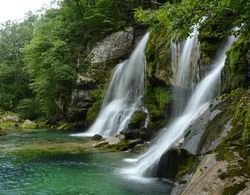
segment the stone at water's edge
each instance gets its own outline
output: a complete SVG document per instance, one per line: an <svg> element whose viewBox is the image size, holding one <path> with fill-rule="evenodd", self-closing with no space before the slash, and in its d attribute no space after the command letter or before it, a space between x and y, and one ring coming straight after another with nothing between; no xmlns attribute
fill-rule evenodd
<svg viewBox="0 0 250 195"><path fill-rule="evenodd" d="M102 136L98 134L94 135L91 139L95 141L100 141L102 138Z"/></svg>
<svg viewBox="0 0 250 195"><path fill-rule="evenodd" d="M28 119L24 121L22 125L21 123L21 127L25 129L36 129L38 126L39 125L35 122Z"/></svg>
<svg viewBox="0 0 250 195"><path fill-rule="evenodd" d="M0 122L14 122L18 123L20 120L18 116L16 115L6 115L8 116L4 116L1 120Z"/></svg>

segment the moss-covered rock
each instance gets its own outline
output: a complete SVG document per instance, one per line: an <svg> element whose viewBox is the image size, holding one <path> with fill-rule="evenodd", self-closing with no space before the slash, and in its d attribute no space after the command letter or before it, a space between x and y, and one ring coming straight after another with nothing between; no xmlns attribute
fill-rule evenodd
<svg viewBox="0 0 250 195"><path fill-rule="evenodd" d="M98 134L95 134L94 137L93 135L91 139L95 141L99 141L102 140L102 136Z"/></svg>
<svg viewBox="0 0 250 195"><path fill-rule="evenodd" d="M101 108L102 101L101 100L96 102L88 109L88 110L86 119L88 124L89 124L93 123L97 116Z"/></svg>
<svg viewBox="0 0 250 195"><path fill-rule="evenodd" d="M140 129L144 127L147 117L147 114L145 112L141 111L136 111L138 112L135 112L131 118L131 119L128 125L128 129Z"/></svg>
<svg viewBox="0 0 250 195"><path fill-rule="evenodd" d="M221 194L224 195L229 195L233 194L232 195L236 194L245 188L246 186L245 182L240 182L242 183L235 183L235 184L224 189L223 193Z"/></svg>
<svg viewBox="0 0 250 195"><path fill-rule="evenodd" d="M31 121L27 119L27 120L24 121L20 126L24 129L34 129L39 128L39 126L36 122L32 121Z"/></svg>
<svg viewBox="0 0 250 195"><path fill-rule="evenodd" d="M172 180L179 179L180 177L194 169L194 165L196 161L196 157L185 150L183 149L171 148L163 154L156 168L156 174L155 176L162 178L166 178Z"/></svg>
<svg viewBox="0 0 250 195"><path fill-rule="evenodd" d="M147 74L148 80L152 83L150 84L156 83L161 81L165 83L165 85L170 85L172 76L171 57L171 46L170 48L171 40L168 35L163 29L159 29L156 33L156 31L151 32L149 41L148 42L146 49L147 63Z"/></svg>
<svg viewBox="0 0 250 195"><path fill-rule="evenodd" d="M236 43L233 45L227 54L227 57L223 73L222 80L222 87L223 91L228 92L229 92L238 88L243 88L247 89L249 83L247 83L248 81L248 75L247 75L249 72L248 68L249 64L247 54L250 49L250 47L249 38L243 35L241 36L240 36Z"/></svg>

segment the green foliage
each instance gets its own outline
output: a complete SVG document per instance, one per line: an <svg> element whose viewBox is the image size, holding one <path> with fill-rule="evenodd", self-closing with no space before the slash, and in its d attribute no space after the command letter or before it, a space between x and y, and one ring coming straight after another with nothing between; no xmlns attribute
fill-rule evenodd
<svg viewBox="0 0 250 195"><path fill-rule="evenodd" d="M102 101L100 100L98 101L96 101L93 105L93 106L88 109L87 115L86 119L89 124L90 124L94 121L97 116L97 115L100 110Z"/></svg>
<svg viewBox="0 0 250 195"><path fill-rule="evenodd" d="M22 99L17 106L17 111L23 119L28 119L33 120L38 118L40 114L39 106L38 106L37 102L33 99L29 99L25 98L27 99Z"/></svg>
<svg viewBox="0 0 250 195"><path fill-rule="evenodd" d="M75 78L75 66L72 62L71 54L70 53L70 49L65 39L67 37L67 33L64 28L64 23L62 19L58 10L49 10L46 14L38 24L33 38L30 44L26 46L25 51L25 59L28 64L28 71L32 79L31 87L36 95L36 98L39 103L41 109L45 116L51 116L57 113L59 111L64 112L66 108L70 101L71 88L72 88ZM61 103L56 102L62 97Z"/></svg>
<svg viewBox="0 0 250 195"><path fill-rule="evenodd" d="M181 39L188 36L190 32L191 27L198 24L202 27L200 33L202 37L217 38L222 38L228 35L231 29L236 26L241 27L238 33L249 32L249 26L250 10L249 12L250 3L246 0L241 0L237 1L233 0L223 0L219 1L215 0L206 0L202 1L198 0L183 0L180 2L178 1L173 3L169 1L164 4L160 9L156 10L144 10L140 8L136 10L135 16L139 22L142 22L147 24L155 30L162 26L165 27L167 33L172 33L171 37L175 39ZM207 19L201 23L201 19L205 16Z"/></svg>
<svg viewBox="0 0 250 195"><path fill-rule="evenodd" d="M19 23L9 21L1 25L0 32L0 107L7 111L14 110L19 101L24 98L31 96L31 91L29 88L29 76L26 69L26 66L23 59L23 55L22 51L25 46L32 38L34 26L38 18L30 13L29 13L23 22Z"/></svg>
<svg viewBox="0 0 250 195"><path fill-rule="evenodd" d="M225 188L222 194L223 195L231 195L236 194L245 188L246 186L245 182L240 182L242 183L236 183L232 186Z"/></svg>

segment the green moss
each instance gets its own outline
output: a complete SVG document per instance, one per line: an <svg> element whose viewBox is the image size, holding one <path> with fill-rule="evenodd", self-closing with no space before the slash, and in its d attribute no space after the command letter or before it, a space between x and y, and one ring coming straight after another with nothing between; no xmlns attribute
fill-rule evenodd
<svg viewBox="0 0 250 195"><path fill-rule="evenodd" d="M207 66L207 65L211 64L213 58L221 43L221 39L212 39L205 37L201 37L201 42L200 46L201 54L201 59L203 66Z"/></svg>
<svg viewBox="0 0 250 195"><path fill-rule="evenodd" d="M21 161L30 160L45 156L52 156L66 154L78 154L83 153L89 151L95 150L93 147L93 141L87 143L77 142L72 142L62 143L47 141L39 141L41 142L32 143L21 145L20 146L17 150L11 152L10 155L18 158L16 159L19 160L23 160Z"/></svg>
<svg viewBox="0 0 250 195"><path fill-rule="evenodd" d="M193 155L189 153L185 150L181 150L180 152L180 156L181 158L179 162L180 162L179 164L178 173L176 175L176 180L180 179L182 176L192 171L194 168L197 162L197 158Z"/></svg>
<svg viewBox="0 0 250 195"><path fill-rule="evenodd" d="M171 53L170 46L171 40L168 35L164 30L165 29L159 29L156 33L156 31L151 32L149 41L148 42L146 49L147 63L147 75L150 81L156 77L156 74L158 74L158 79L159 78L169 84L169 80L171 77L172 72L171 67ZM159 75L160 71L163 75Z"/></svg>
<svg viewBox="0 0 250 195"><path fill-rule="evenodd" d="M158 130L166 124L166 122L163 118L162 120L154 120L156 121L150 120L149 122L148 129L153 131L156 132L158 131L156 130Z"/></svg>
<svg viewBox="0 0 250 195"><path fill-rule="evenodd" d="M157 87L155 93L157 102L159 102L159 108L162 109L166 108L166 105L170 102L171 98L170 90L167 88L161 87Z"/></svg>
<svg viewBox="0 0 250 195"><path fill-rule="evenodd" d="M6 121L4 122L0 122L0 127L3 128L13 127L17 127L20 125L18 123L10 121Z"/></svg>
<svg viewBox="0 0 250 195"><path fill-rule="evenodd" d="M212 121L216 124L222 124L217 126L219 129L223 129L223 116L226 122L229 118L231 121L231 128L222 142L215 150L217 154L216 157L219 161L223 160L229 162L229 166L225 172L220 172L219 176L222 180L228 178L240 177L244 179L245 178L249 177L250 173L250 152L249 148L247 144L249 144L248 138L246 131L248 131L247 124L249 119L248 92L242 89L238 89L233 91L229 94L223 96L222 102L219 106L223 111L222 115L218 119L218 121ZM238 187L237 185L224 190L226 194L235 194L233 190ZM237 162L237 164L234 163Z"/></svg>
<svg viewBox="0 0 250 195"><path fill-rule="evenodd" d="M39 127L37 123L35 122L25 122L21 124L20 127L24 129L35 129Z"/></svg>
<svg viewBox="0 0 250 195"><path fill-rule="evenodd" d="M60 123L57 128L59 130L66 130L70 129L71 125L69 123L65 122L60 122Z"/></svg>
<svg viewBox="0 0 250 195"><path fill-rule="evenodd" d="M240 87L247 89L248 86L247 81L247 57L246 55L249 49L248 37L241 36L237 41L231 48L227 54L227 57L224 69L222 84L223 91L231 91Z"/></svg>
<svg viewBox="0 0 250 195"><path fill-rule="evenodd" d="M248 113L247 111L245 122L244 129L242 136L243 140L247 143L249 144L250 142L250 106L248 109Z"/></svg>
<svg viewBox="0 0 250 195"><path fill-rule="evenodd" d="M239 183L236 183L232 186L225 188L222 194L223 195L235 195L239 192L243 190L246 186L247 185L243 182Z"/></svg>
<svg viewBox="0 0 250 195"><path fill-rule="evenodd" d="M137 112L135 113L134 113L129 123L129 128L136 129L136 128L138 129L143 127L145 123L146 117L147 117L146 113L142 112Z"/></svg>
<svg viewBox="0 0 250 195"><path fill-rule="evenodd" d="M101 107L102 101L100 100L96 102L95 102L92 107L91 106L88 110L86 119L89 124L90 124L94 121L97 116L97 115L99 112Z"/></svg>
<svg viewBox="0 0 250 195"><path fill-rule="evenodd" d="M129 144L128 141L124 140L120 141L118 144L112 145L108 145L108 148L113 150L124 151L128 149L129 148Z"/></svg>
<svg viewBox="0 0 250 195"><path fill-rule="evenodd" d="M103 91L105 91L101 88L96 89L92 90L91 91L91 95L95 100L99 100L102 99L103 95Z"/></svg>

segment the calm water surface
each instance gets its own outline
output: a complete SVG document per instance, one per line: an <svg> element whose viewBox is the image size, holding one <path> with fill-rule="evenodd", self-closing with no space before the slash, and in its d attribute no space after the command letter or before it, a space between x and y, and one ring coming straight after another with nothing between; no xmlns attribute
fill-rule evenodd
<svg viewBox="0 0 250 195"><path fill-rule="evenodd" d="M58 132L49 130L27 131L13 130L5 136L0 137L0 195L20 195L24 194L53 195L72 195L76 194L91 195L127 195L146 194L150 195L165 194L169 194L171 186L162 181L156 181L148 183L142 183L138 181L129 180L118 174L116 170L125 166L124 158L131 157L132 154L121 152L106 152L95 150L78 152L74 150L70 150L70 144L66 146L69 150L64 150L60 153L60 148L69 143L85 143L90 141L83 138L70 137L67 133ZM32 153L37 150L41 150L45 147L55 144L60 144L59 149L50 153L46 152L33 155ZM32 152L23 149L28 146L32 148L33 143L36 148Z"/></svg>

